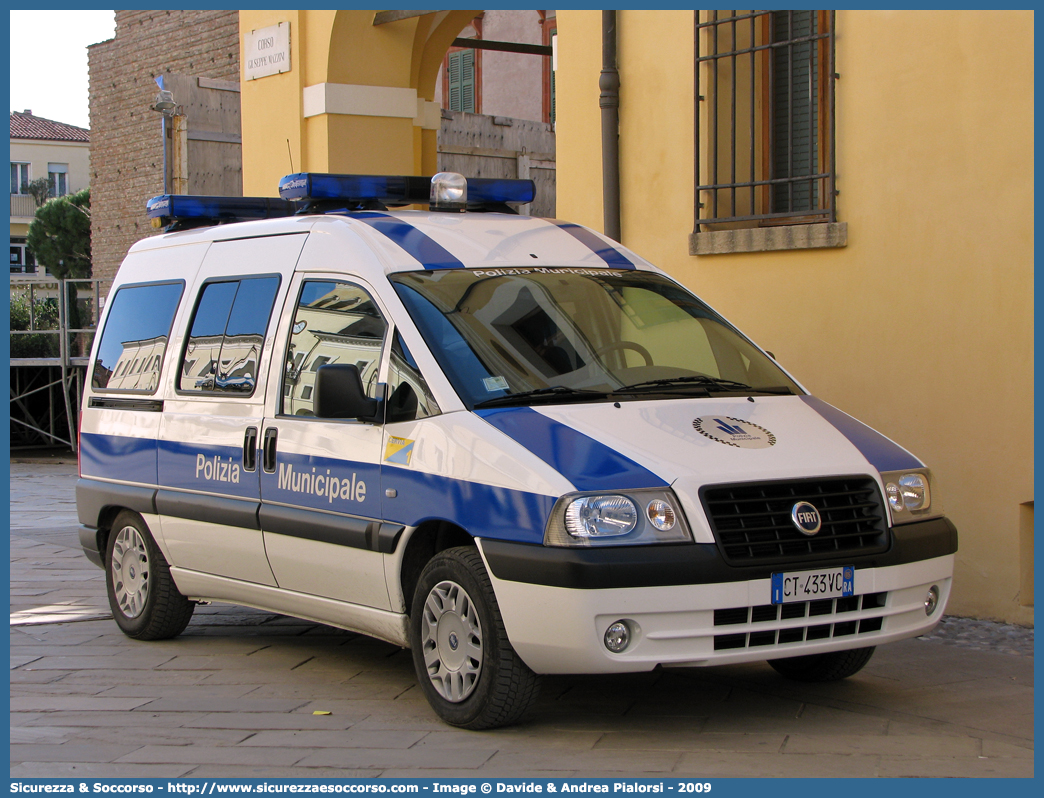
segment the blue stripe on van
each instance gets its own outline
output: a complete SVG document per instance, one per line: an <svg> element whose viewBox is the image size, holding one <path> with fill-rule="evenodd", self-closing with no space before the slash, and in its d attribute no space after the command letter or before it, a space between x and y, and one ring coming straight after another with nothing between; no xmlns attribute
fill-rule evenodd
<svg viewBox="0 0 1044 798"><path fill-rule="evenodd" d="M80 437L80 467L82 476L119 480L141 484L154 485L157 480L157 443L156 439L109 435L81 432Z"/></svg>
<svg viewBox="0 0 1044 798"><path fill-rule="evenodd" d="M921 461L881 434L822 400L810 395L801 395L800 399L817 412L851 442L879 472L925 467Z"/></svg>
<svg viewBox="0 0 1044 798"><path fill-rule="evenodd" d="M351 213L350 218L357 219L367 224L390 239L423 265L426 270L464 268L464 264L443 247L417 228L405 221L377 212Z"/></svg>
<svg viewBox="0 0 1044 798"><path fill-rule="evenodd" d="M504 488L392 466L385 463L382 468L381 486L383 490L394 489L397 494L395 498L384 498L383 505L385 520L414 527L427 520L446 520L456 524L476 537L535 544L541 544L548 519L557 497Z"/></svg>
<svg viewBox="0 0 1044 798"><path fill-rule="evenodd" d="M614 268L635 269L635 264L616 248L604 241L589 230L577 224L548 219L548 221L571 235L590 249L597 255L604 260L607 265Z"/></svg>
<svg viewBox="0 0 1044 798"><path fill-rule="evenodd" d="M668 483L639 464L611 448L566 425L556 421L529 407L495 408L475 411L479 416L523 446L568 479L580 491L633 489L640 488L667 487Z"/></svg>

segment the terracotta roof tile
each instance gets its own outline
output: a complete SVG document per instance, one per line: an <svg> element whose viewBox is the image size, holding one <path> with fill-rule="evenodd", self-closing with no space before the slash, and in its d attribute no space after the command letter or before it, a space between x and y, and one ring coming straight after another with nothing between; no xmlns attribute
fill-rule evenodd
<svg viewBox="0 0 1044 798"><path fill-rule="evenodd" d="M34 116L30 113L12 112L10 116L10 139L31 139L61 141L68 141L89 142L90 138L89 130L58 122Z"/></svg>

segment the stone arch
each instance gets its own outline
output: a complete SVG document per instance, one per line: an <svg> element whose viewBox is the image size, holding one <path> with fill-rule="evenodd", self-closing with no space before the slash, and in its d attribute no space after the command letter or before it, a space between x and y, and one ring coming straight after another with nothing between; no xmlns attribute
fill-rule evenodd
<svg viewBox="0 0 1044 798"><path fill-rule="evenodd" d="M392 174L430 174L436 170L436 136L442 118L433 94L438 71L451 42L480 11L434 11L374 25L375 12L371 10L285 11L240 11L240 31L244 39L247 32L284 22L290 22L291 71L242 82L242 113L244 194L256 196L275 196L279 178L292 171Z"/></svg>

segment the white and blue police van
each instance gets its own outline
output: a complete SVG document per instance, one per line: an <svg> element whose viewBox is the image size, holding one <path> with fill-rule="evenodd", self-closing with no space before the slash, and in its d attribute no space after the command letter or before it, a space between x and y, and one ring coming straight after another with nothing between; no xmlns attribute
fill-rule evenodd
<svg viewBox="0 0 1044 798"><path fill-rule="evenodd" d="M160 196L148 202L148 215L167 232L134 244L119 270L100 321L82 404L77 499L83 550L103 569L116 624L134 639L171 638L184 630L198 601L230 602L322 622L410 648L420 686L438 716L450 724L479 730L516 722L536 699L540 674L605 674L765 660L785 677L822 682L851 676L867 663L876 645L922 634L938 623L950 593L958 533L941 512L928 467L908 451L808 392L769 355L683 286L620 244L577 224L518 215L511 206L533 201L531 181L309 174L284 177L279 199Z"/></svg>

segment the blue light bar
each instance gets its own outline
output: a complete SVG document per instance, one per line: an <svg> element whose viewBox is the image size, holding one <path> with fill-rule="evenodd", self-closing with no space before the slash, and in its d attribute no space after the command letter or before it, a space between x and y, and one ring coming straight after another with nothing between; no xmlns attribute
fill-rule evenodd
<svg viewBox="0 0 1044 798"><path fill-rule="evenodd" d="M282 177L279 186L280 197L288 200L329 201L342 202L348 205L355 203L376 202L387 205L428 204L430 199L430 177L406 176L346 175L315 173L298 173ZM469 206L532 202L535 196L535 184L530 180L471 178L467 180Z"/></svg>
<svg viewBox="0 0 1044 798"><path fill-rule="evenodd" d="M260 197L233 197L178 195L162 195L148 199L146 209L148 219L174 222L218 223L254 219L276 218L290 216L296 211L296 205L283 199Z"/></svg>
<svg viewBox="0 0 1044 798"><path fill-rule="evenodd" d="M534 201L535 195L535 183L530 179L467 178L468 204L507 203L529 203Z"/></svg>
<svg viewBox="0 0 1044 798"><path fill-rule="evenodd" d="M429 178L409 176L349 175L342 174L298 173L283 177L279 184L279 196L287 200L329 200L350 204L371 201L387 205L425 203L429 200Z"/></svg>

